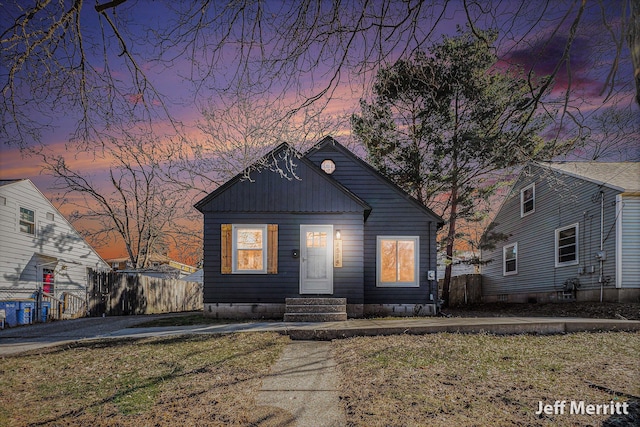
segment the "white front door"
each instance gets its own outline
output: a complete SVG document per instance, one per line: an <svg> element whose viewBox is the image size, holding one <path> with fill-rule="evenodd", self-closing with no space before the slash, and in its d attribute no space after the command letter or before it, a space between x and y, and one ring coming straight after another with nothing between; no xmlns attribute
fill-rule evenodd
<svg viewBox="0 0 640 427"><path fill-rule="evenodd" d="M300 225L300 294L333 294L333 225Z"/></svg>

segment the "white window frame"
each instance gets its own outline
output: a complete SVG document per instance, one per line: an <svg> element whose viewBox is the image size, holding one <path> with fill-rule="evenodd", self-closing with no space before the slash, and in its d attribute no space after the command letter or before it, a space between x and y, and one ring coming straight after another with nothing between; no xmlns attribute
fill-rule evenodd
<svg viewBox="0 0 640 427"><path fill-rule="evenodd" d="M420 263L419 255L420 253L419 236L377 236L376 249L376 287L419 287L420 285L419 269ZM381 240L409 240L414 242L415 251L414 264L414 281L410 282L382 282L381 277Z"/></svg>
<svg viewBox="0 0 640 427"><path fill-rule="evenodd" d="M575 223L564 227L558 228L555 231L555 267L560 267L578 265L579 263L579 223ZM559 255L560 244L559 239L560 233L571 228L575 228L575 260L561 262Z"/></svg>
<svg viewBox="0 0 640 427"><path fill-rule="evenodd" d="M521 218L531 214L535 212L536 197L535 182L531 184L524 187L520 190L520 208ZM532 198L530 199L524 200L524 194L528 189L532 189ZM525 207L525 203L531 199L532 205L532 209L526 212L524 211Z"/></svg>
<svg viewBox="0 0 640 427"><path fill-rule="evenodd" d="M232 224L232 274L267 274L268 267L267 262L268 240L268 224ZM237 233L238 229L245 229L243 228L261 229L263 233L262 244L262 256L263 268L260 270L242 270L237 268Z"/></svg>
<svg viewBox="0 0 640 427"><path fill-rule="evenodd" d="M518 273L518 242L503 246L503 276L514 275ZM511 271L507 271L507 250L510 248L514 248L515 259L513 259L515 262L515 270Z"/></svg>
<svg viewBox="0 0 640 427"><path fill-rule="evenodd" d="M36 234L36 213L35 209L27 208L29 207L19 206L18 215L18 228L21 233L27 234L33 236L37 235ZM26 221L22 219L22 211L23 209L29 211L33 213L33 222ZM22 230L22 225L23 221L26 224L30 224L32 227L33 232L29 232L25 231Z"/></svg>

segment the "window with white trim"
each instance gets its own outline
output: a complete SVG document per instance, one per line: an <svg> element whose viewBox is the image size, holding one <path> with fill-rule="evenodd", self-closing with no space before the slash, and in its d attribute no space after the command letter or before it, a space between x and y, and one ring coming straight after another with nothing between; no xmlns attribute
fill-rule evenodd
<svg viewBox="0 0 640 427"><path fill-rule="evenodd" d="M576 265L579 263L578 254L578 238L579 224L576 223L565 227L559 228L555 230L555 266L558 267L572 265Z"/></svg>
<svg viewBox="0 0 640 427"><path fill-rule="evenodd" d="M377 236L377 286L382 287L390 286L407 287L419 287L419 236Z"/></svg>
<svg viewBox="0 0 640 427"><path fill-rule="evenodd" d="M533 183L521 189L520 194L521 218L532 213L535 211L535 183Z"/></svg>
<svg viewBox="0 0 640 427"><path fill-rule="evenodd" d="M243 225L238 225L234 224L232 228L233 236L233 246L232 259L233 273L250 273L263 274L267 273L267 224Z"/></svg>
<svg viewBox="0 0 640 427"><path fill-rule="evenodd" d="M35 235L35 212L32 210L26 208L20 207L20 216L19 225L20 231L28 234Z"/></svg>
<svg viewBox="0 0 640 427"><path fill-rule="evenodd" d="M514 244L507 245L503 247L503 275L512 275L517 274L517 243L512 243Z"/></svg>
<svg viewBox="0 0 640 427"><path fill-rule="evenodd" d="M278 224L221 224L221 249L220 270L221 274L278 274Z"/></svg>

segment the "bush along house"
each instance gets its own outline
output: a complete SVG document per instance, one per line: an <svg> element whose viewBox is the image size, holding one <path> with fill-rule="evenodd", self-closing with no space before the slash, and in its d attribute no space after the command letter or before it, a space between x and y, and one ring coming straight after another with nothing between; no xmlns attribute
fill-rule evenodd
<svg viewBox="0 0 640 427"><path fill-rule="evenodd" d="M327 137L302 156L286 143L281 144L255 164L263 167L252 167L227 182L194 205L204 216L204 311L207 316L223 318L283 318L290 321L338 320L375 314L394 315L432 315L436 313L437 290L436 271L436 233L443 220L332 138Z"/></svg>

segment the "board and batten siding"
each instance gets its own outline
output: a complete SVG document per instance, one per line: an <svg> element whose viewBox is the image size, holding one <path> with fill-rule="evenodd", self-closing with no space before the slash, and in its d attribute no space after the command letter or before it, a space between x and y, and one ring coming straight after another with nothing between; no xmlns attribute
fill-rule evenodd
<svg viewBox="0 0 640 427"><path fill-rule="evenodd" d="M313 149L305 156L319 167L324 160L329 159L337 165L331 176L371 206L371 212L364 223L364 296L366 304L419 304L434 303L437 299L437 282L427 280L427 272L431 270L436 271L436 257L435 236L438 218L429 214L396 188L391 183L374 172L360 161L354 159L352 154L344 152L342 148L329 142L319 145L317 149ZM377 236L419 236L419 287L376 287L376 254Z"/></svg>
<svg viewBox="0 0 640 427"><path fill-rule="evenodd" d="M284 303L285 298L299 296L300 258L294 258L292 252L300 249L300 225L333 225L334 232L340 228L343 245L343 267L334 267L334 291L332 296L347 298L350 304L363 304L362 282L363 278L363 216L362 211L351 213L263 213L219 212L215 214L205 214L204 223L204 250L205 256L203 269L204 277L204 304L227 303ZM221 224L278 224L278 274L221 274Z"/></svg>
<svg viewBox="0 0 640 427"><path fill-rule="evenodd" d="M57 297L63 292L75 293L84 298L87 284L87 267L98 270L110 268L64 217L33 184L29 179L0 185L0 299L30 297L41 285L42 268L55 268L54 290ZM35 236L20 231L20 207L33 210L35 218Z"/></svg>
<svg viewBox="0 0 640 427"><path fill-rule="evenodd" d="M300 293L300 258L293 258L292 250L300 250L300 225L333 225L334 230L341 229L343 248L343 266L334 268L333 296L347 298L350 304L363 304L363 225L365 213L370 207L305 158L295 158L295 167L286 177L268 168L251 172L251 179L238 175L195 205L204 215L204 305L220 303L283 304L286 297L298 297ZM276 274L221 274L221 224L278 224L278 266ZM282 144L269 155L280 160L288 148Z"/></svg>
<svg viewBox="0 0 640 427"><path fill-rule="evenodd" d="M617 197L621 208L617 233L618 245L617 251L620 256L617 267L617 272L619 279L616 284L617 287L622 288L640 287L640 195L627 195L623 194Z"/></svg>
<svg viewBox="0 0 640 427"><path fill-rule="evenodd" d="M352 212L363 212L363 204L354 198L348 197L342 189L324 176L324 172L312 169L305 159L295 159L296 167L290 175L285 177L268 169L251 172L250 179L240 176L235 178L233 184L219 192L214 192L209 201L202 205L202 212Z"/></svg>
<svg viewBox="0 0 640 427"><path fill-rule="evenodd" d="M601 230L604 240L603 248L608 256L603 265L602 276L607 282L606 287L614 287L616 280L616 244L615 240L616 214L616 196L620 191L535 165L529 165L522 171L493 221L496 233L504 233L509 236L506 241L497 242L494 250L482 252L483 261L490 262L482 267L483 281L483 296L536 293L561 292L567 280L577 278L580 283L580 290L599 289L600 265L595 255L600 249ZM578 223L578 254L579 264L555 267L555 230ZM520 190L535 182L535 211L521 218L520 212ZM517 242L517 274L503 275L503 247ZM604 225L601 229L601 198L604 194Z"/></svg>

